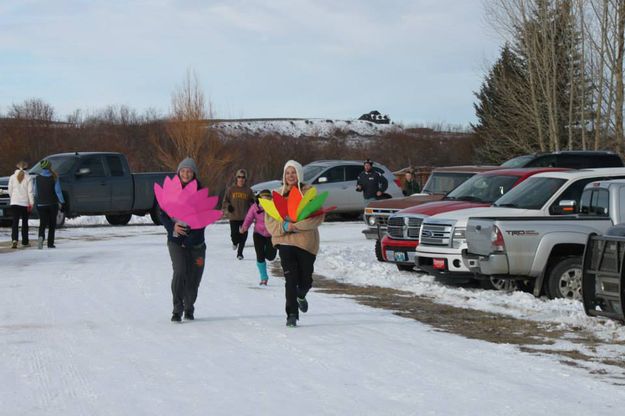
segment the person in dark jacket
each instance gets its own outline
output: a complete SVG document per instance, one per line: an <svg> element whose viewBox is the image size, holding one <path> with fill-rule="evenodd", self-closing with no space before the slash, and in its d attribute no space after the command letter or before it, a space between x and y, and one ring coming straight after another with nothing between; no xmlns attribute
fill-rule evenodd
<svg viewBox="0 0 625 416"><path fill-rule="evenodd" d="M370 159L364 160L364 171L360 173L357 179L357 184L356 191L363 192L363 196L366 202L368 202L381 198L388 187L388 181L384 176L373 169L373 163Z"/></svg>
<svg viewBox="0 0 625 416"><path fill-rule="evenodd" d="M248 232L240 233L238 229L242 226L250 206L254 203L254 194L250 187L246 185L247 177L247 172L244 168L236 171L235 179L235 183L226 190L222 205L222 209L224 213L229 219L231 233L230 234L233 250L237 250L237 259L243 260L243 250L248 236Z"/></svg>
<svg viewBox="0 0 625 416"><path fill-rule="evenodd" d="M404 181L402 189L403 196L408 196L420 192L420 187L414 175L412 170L405 171Z"/></svg>
<svg viewBox="0 0 625 416"><path fill-rule="evenodd" d="M55 248L55 238L56 220L60 205L61 212L65 211L65 203L59 179L57 175L53 170L49 160L44 159L39 163L42 170L36 177L34 191L35 200L40 219L38 238L38 248L42 250L45 239L45 231L48 227L48 233L47 248Z"/></svg>
<svg viewBox="0 0 625 416"><path fill-rule="evenodd" d="M171 287L173 299L173 310L171 322L181 322L183 313L185 320L194 320L194 306L197 296L204 269L206 248L204 234L205 228L191 230L187 225L168 216L165 212L161 211L160 219L167 231L167 245L172 263L173 273ZM177 174L184 187L197 178L197 167L193 159L187 158L178 164ZM198 180L198 189L202 188Z"/></svg>

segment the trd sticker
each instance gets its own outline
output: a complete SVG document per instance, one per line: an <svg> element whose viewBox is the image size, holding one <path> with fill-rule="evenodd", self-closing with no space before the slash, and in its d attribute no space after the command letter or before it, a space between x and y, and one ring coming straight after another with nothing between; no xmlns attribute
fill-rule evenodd
<svg viewBox="0 0 625 416"><path fill-rule="evenodd" d="M505 232L508 233L506 234L513 236L531 236L540 234L537 231L533 230L510 230Z"/></svg>

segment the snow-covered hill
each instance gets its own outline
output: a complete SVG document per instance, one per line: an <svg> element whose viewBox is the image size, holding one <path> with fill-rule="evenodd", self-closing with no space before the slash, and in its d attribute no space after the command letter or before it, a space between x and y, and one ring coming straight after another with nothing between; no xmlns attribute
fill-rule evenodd
<svg viewBox="0 0 625 416"><path fill-rule="evenodd" d="M334 135L337 130L350 136L359 136L368 137L380 135L395 130L402 128L393 124L377 124L369 121L359 120L306 119L240 119L238 120L215 120L214 127L229 135L240 135L247 134L251 135L264 134L277 134L295 137L308 137L312 136L321 137L328 137Z"/></svg>

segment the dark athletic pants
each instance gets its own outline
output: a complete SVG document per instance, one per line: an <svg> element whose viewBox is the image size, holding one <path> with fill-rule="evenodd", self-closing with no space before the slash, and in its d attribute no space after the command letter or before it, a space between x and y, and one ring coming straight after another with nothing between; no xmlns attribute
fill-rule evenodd
<svg viewBox="0 0 625 416"><path fill-rule="evenodd" d="M29 215L27 207L16 205L10 206L12 213L12 241L18 241L19 232L18 234L19 222L21 218L22 224L22 244L27 245L29 242L28 230L29 232L28 223L28 219Z"/></svg>
<svg viewBox="0 0 625 416"><path fill-rule="evenodd" d="M172 262L173 272L171 287L173 298L173 313L181 314L185 311L190 313L194 313L194 304L197 298L198 291L204 268L206 245L202 244L198 246L190 248L181 246L175 243L168 241L167 245Z"/></svg>
<svg viewBox="0 0 625 416"><path fill-rule="evenodd" d="M248 235L247 230L244 234L239 233L239 227L243 225L243 220L240 221L230 220L231 238L233 245L237 245L237 255L242 256L245 245Z"/></svg>
<svg viewBox="0 0 625 416"><path fill-rule="evenodd" d="M279 250L281 265L283 269L285 279L286 315L293 314L299 317L297 297L304 298L312 286L313 280L312 276L314 269L314 263L316 256L298 247L285 245L278 245Z"/></svg>
<svg viewBox="0 0 625 416"><path fill-rule="evenodd" d="M258 263L263 263L267 260L274 260L277 253L277 249L273 246L271 241L271 237L266 237L254 232L253 235L254 246Z"/></svg>
<svg viewBox="0 0 625 416"><path fill-rule="evenodd" d="M58 212L58 205L54 204L55 205L45 205L37 207L40 219L39 234L38 232L39 237L43 237L45 241L45 231L47 227L49 230L47 245L49 247L54 245L55 234L56 224L56 219Z"/></svg>

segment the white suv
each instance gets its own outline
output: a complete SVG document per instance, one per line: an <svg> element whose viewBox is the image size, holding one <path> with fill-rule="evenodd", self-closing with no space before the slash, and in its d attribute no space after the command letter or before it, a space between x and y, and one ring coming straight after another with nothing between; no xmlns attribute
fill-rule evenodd
<svg viewBox="0 0 625 416"><path fill-rule="evenodd" d="M335 213L347 213L362 214L365 204L362 192L356 192L356 181L359 174L364 170L363 163L359 161L331 160L322 160L309 163L303 167L304 182L316 187L318 193L328 191L329 195L324 206L337 206ZM387 167L378 163L374 162L373 169L383 175L388 181L388 189L384 192L393 197L399 197L403 196L401 189L394 181L395 177ZM274 190L283 184L280 179L256 184L251 189L256 193L264 189Z"/></svg>

